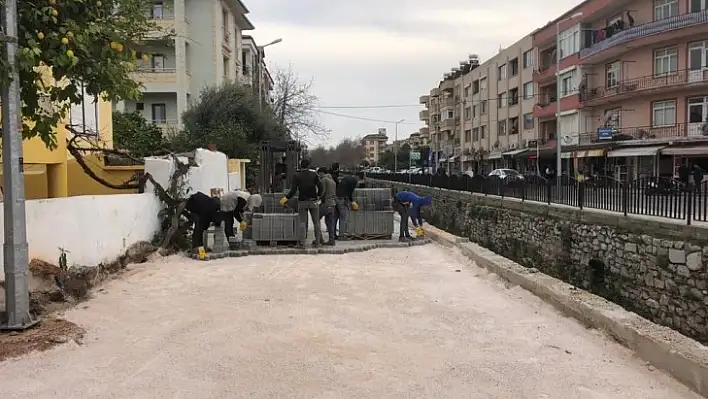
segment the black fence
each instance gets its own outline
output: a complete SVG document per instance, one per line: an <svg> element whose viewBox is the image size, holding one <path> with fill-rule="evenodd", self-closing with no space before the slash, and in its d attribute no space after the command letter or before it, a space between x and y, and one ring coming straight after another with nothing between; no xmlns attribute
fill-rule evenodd
<svg viewBox="0 0 708 399"><path fill-rule="evenodd" d="M378 174L366 173L367 178L502 197L508 197L537 202L561 204L582 209L589 208L621 213L685 220L689 225L694 221L708 222L708 185L704 183L696 185L686 185L669 178L658 177L621 181L609 177L591 178L580 181L568 176L561 177L560 181L533 175L506 178L478 176L444 176L421 174Z"/></svg>

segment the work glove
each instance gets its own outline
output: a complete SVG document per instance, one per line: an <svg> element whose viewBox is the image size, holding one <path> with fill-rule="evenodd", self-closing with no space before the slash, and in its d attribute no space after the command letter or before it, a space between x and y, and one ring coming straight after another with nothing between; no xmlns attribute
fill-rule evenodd
<svg viewBox="0 0 708 399"><path fill-rule="evenodd" d="M284 205L285 207L288 201L287 197L282 197L280 200L280 205L284 207Z"/></svg>
<svg viewBox="0 0 708 399"><path fill-rule="evenodd" d="M354 211L359 211L359 204L356 202L352 202L351 205L351 209Z"/></svg>
<svg viewBox="0 0 708 399"><path fill-rule="evenodd" d="M204 246L199 246L197 250L199 259L202 260L204 260L206 256L206 251Z"/></svg>
<svg viewBox="0 0 708 399"><path fill-rule="evenodd" d="M240 229L241 231L245 231L247 228L248 224L244 221L240 222Z"/></svg>
<svg viewBox="0 0 708 399"><path fill-rule="evenodd" d="M422 226L420 226L416 228L416 236L419 237L424 237L424 230Z"/></svg>

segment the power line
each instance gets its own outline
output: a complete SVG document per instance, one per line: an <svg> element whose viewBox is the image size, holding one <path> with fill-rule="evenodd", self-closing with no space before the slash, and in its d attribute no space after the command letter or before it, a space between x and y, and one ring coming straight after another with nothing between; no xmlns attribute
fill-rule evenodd
<svg viewBox="0 0 708 399"><path fill-rule="evenodd" d="M344 106L319 106L315 108L322 109L374 109L397 108L404 108L417 107L421 107L425 104L418 104L414 105L366 105Z"/></svg>
<svg viewBox="0 0 708 399"><path fill-rule="evenodd" d="M328 115L334 116L351 119L373 122L381 123L396 124L396 121L391 121L387 120L375 119L355 116L337 113L319 110L314 110L315 112ZM420 123L415 123L401 122L398 124L405 125L415 125L419 127Z"/></svg>

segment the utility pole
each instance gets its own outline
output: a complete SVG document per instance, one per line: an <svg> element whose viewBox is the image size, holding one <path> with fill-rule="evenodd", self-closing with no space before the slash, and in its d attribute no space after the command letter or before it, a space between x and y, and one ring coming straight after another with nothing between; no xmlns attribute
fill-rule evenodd
<svg viewBox="0 0 708 399"><path fill-rule="evenodd" d="M399 149L398 136L398 125L403 122L404 122L404 118L400 120L395 122L394 144L394 173L398 172L397 171L398 165L398 153Z"/></svg>
<svg viewBox="0 0 708 399"><path fill-rule="evenodd" d="M3 38L5 51L3 55L6 59L10 68L9 74L10 80L9 84L2 87L2 146L4 182L4 265L5 276L6 312L0 328L4 330L20 331L28 328L35 324L30 315L28 279L28 247L26 233L25 206L22 146L22 129L20 87L17 58L18 41L17 0L5 0L3 17L5 37Z"/></svg>
<svg viewBox="0 0 708 399"><path fill-rule="evenodd" d="M282 38L278 38L262 46L257 46L258 55L257 60L257 72L258 84L257 88L258 92L259 110L262 111L263 109L263 88L264 72L263 68L264 58L264 48L282 42Z"/></svg>

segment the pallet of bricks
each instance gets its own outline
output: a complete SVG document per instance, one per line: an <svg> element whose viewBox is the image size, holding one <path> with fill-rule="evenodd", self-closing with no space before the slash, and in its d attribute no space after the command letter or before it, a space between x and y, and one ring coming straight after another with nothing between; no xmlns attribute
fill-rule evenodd
<svg viewBox="0 0 708 399"><path fill-rule="evenodd" d="M264 244L272 246L276 246L283 243L293 243L297 241L298 229L297 198L290 199L285 207L280 205L280 199L286 194L282 193L267 193L262 195L263 201L261 207L255 209L251 215L247 215L250 220L248 227L244 233L244 238L252 240L259 244Z"/></svg>
<svg viewBox="0 0 708 399"><path fill-rule="evenodd" d="M355 212L350 212L347 227L347 235L352 238L357 239L391 239L394 230L393 219L394 213L392 209L392 190L384 188L358 188L354 190L353 200L359 204L359 211Z"/></svg>

